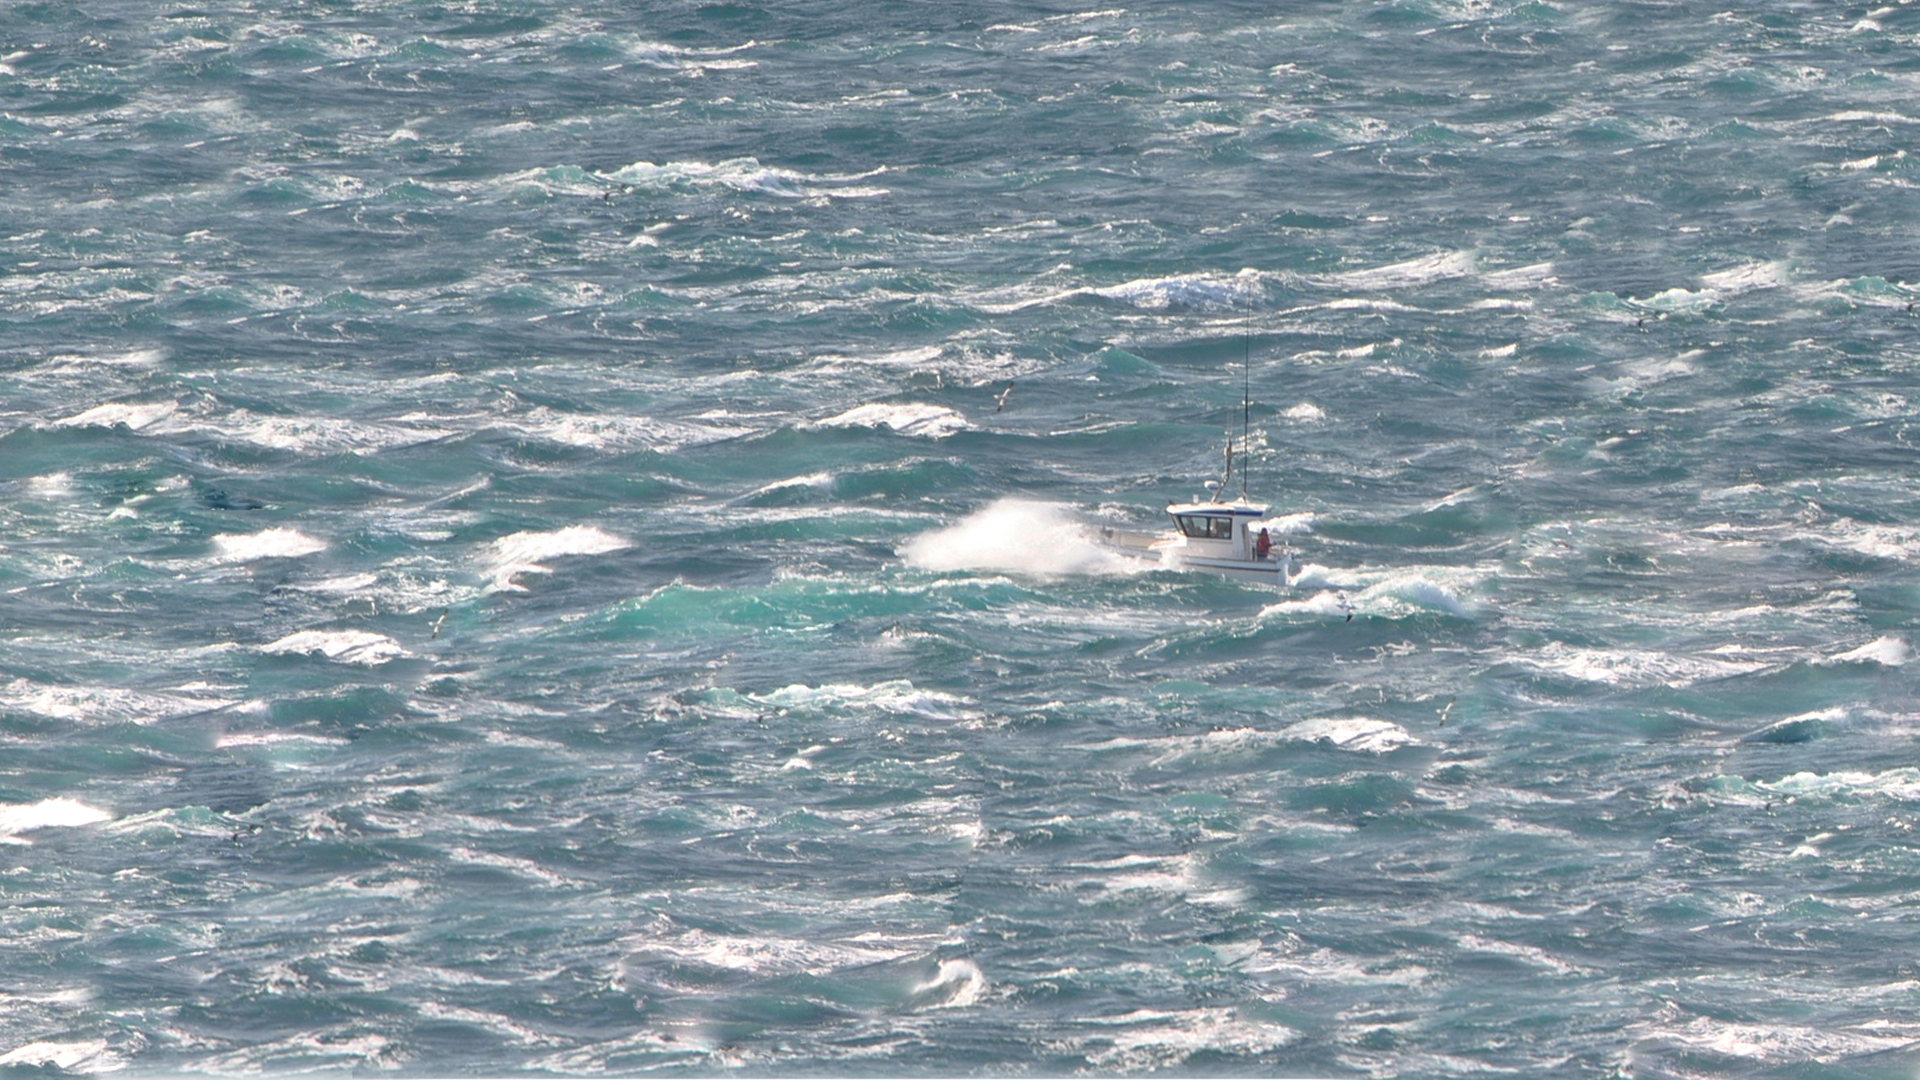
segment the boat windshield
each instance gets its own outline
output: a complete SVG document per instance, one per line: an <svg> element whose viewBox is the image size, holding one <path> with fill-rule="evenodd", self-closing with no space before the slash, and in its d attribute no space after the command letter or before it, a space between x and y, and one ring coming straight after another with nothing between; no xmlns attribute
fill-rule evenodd
<svg viewBox="0 0 1920 1080"><path fill-rule="evenodd" d="M1187 537L1201 538L1232 539L1232 518L1224 516L1202 515L1174 515L1175 523Z"/></svg>

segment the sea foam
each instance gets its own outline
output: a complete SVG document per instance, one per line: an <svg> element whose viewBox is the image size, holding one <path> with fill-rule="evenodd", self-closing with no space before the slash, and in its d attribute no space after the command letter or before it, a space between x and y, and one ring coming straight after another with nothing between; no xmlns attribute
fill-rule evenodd
<svg viewBox="0 0 1920 1080"><path fill-rule="evenodd" d="M1011 498L999 500L953 525L913 538L899 550L908 564L932 571L993 570L1042 575L1127 573L1130 561L1093 543L1085 526L1073 518L1067 507L1057 504Z"/></svg>
<svg viewBox="0 0 1920 1080"><path fill-rule="evenodd" d="M1475 256L1470 250L1438 253L1378 267L1348 271L1333 275L1332 282L1352 288L1400 288L1416 286L1439 280L1465 276L1475 272Z"/></svg>
<svg viewBox="0 0 1920 1080"><path fill-rule="evenodd" d="M1079 1038L1077 1050L1093 1068L1103 1072L1142 1072L1179 1067L1195 1054L1224 1055L1253 1058L1270 1053L1297 1040L1300 1034L1282 1025L1265 1020L1242 1016L1233 1008L1205 1007L1168 1012L1141 1010L1124 1015L1083 1020L1082 1024L1107 1029Z"/></svg>
<svg viewBox="0 0 1920 1080"><path fill-rule="evenodd" d="M293 633L261 647L263 653L288 655L317 653L335 661L375 666L410 654L390 638L373 632L353 630L333 631L310 630Z"/></svg>
<svg viewBox="0 0 1920 1080"><path fill-rule="evenodd" d="M1259 284L1257 275L1247 273L1234 278L1224 278L1202 275L1181 275L1133 280L1114 286L1086 289L1085 294L1121 302L1144 310L1157 311L1170 309L1231 310L1244 306L1254 298Z"/></svg>
<svg viewBox="0 0 1920 1080"><path fill-rule="evenodd" d="M139 431L152 427L175 414L178 409L177 403L169 401L150 403L108 403L93 407L55 422L56 427L109 427L123 426L133 431Z"/></svg>
<svg viewBox="0 0 1920 1080"><path fill-rule="evenodd" d="M863 405L818 422L817 426L824 428L885 427L905 435L939 439L971 426L960 413L948 407L919 403L886 404L873 403Z"/></svg>
<svg viewBox="0 0 1920 1080"><path fill-rule="evenodd" d="M0 1056L0 1066L42 1069L56 1069L63 1073L85 1075L115 1071L126 1068L130 1063L127 1057L112 1050L105 1037L74 1041L35 1041L16 1048Z"/></svg>
<svg viewBox="0 0 1920 1080"><path fill-rule="evenodd" d="M308 555L326 549L326 543L308 536L292 528L278 527L251 534L219 534L213 537L218 562L246 562L269 558L290 558Z"/></svg>
<svg viewBox="0 0 1920 1080"><path fill-rule="evenodd" d="M492 578L488 592L527 591L513 579L520 575L551 573L544 561L565 556L602 554L631 547L627 540L593 526L577 525L546 532L522 531L494 540L483 559Z"/></svg>
<svg viewBox="0 0 1920 1080"><path fill-rule="evenodd" d="M1910 654L1910 648L1902 638L1888 635L1851 650L1817 661L1823 665L1833 665L1859 663L1868 663L1888 667L1898 667L1905 664Z"/></svg>
<svg viewBox="0 0 1920 1080"><path fill-rule="evenodd" d="M1377 753L1383 753L1416 741L1404 729L1388 721L1365 718L1323 718L1301 721L1281 730L1280 736L1290 741L1313 742L1350 750Z"/></svg>
<svg viewBox="0 0 1920 1080"><path fill-rule="evenodd" d="M113 820L111 814L70 798L54 797L29 805L0 805L0 843L27 844L19 838L19 834L45 828L70 828Z"/></svg>

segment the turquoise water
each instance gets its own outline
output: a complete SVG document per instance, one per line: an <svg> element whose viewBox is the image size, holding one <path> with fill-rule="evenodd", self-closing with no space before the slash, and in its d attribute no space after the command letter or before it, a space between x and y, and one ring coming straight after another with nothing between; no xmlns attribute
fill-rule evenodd
<svg viewBox="0 0 1920 1080"><path fill-rule="evenodd" d="M1913 639L1920 614L1920 487L1912 477L1920 352L1915 7L1496 3L1094 6L339 2L163 5L110 1L0 11L0 1073L53 1074L1008 1074L1909 1076L1920 1063ZM1251 388L1248 490L1269 503L1305 573L1281 592L1117 558L1087 541L1093 525L1150 528L1217 471L1223 438L1240 426Z"/></svg>

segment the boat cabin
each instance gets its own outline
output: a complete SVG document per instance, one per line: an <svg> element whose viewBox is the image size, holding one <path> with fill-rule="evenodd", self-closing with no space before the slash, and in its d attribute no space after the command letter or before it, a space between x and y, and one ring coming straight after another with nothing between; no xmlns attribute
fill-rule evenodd
<svg viewBox="0 0 1920 1080"><path fill-rule="evenodd" d="M1256 524L1266 517L1268 506L1239 501L1232 503L1200 502L1168 505L1167 510L1181 536L1179 544L1188 554L1205 558L1244 560L1256 560Z"/></svg>

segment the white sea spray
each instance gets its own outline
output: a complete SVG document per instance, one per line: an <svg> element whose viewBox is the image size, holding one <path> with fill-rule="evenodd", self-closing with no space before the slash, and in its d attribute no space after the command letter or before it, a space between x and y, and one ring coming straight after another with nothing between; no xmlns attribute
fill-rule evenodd
<svg viewBox="0 0 1920 1080"><path fill-rule="evenodd" d="M917 536L902 546L901 554L910 564L933 571L994 570L1047 575L1124 573L1129 565L1125 557L1097 545L1088 526L1077 521L1064 505L1029 500L1002 499L950 526Z"/></svg>

